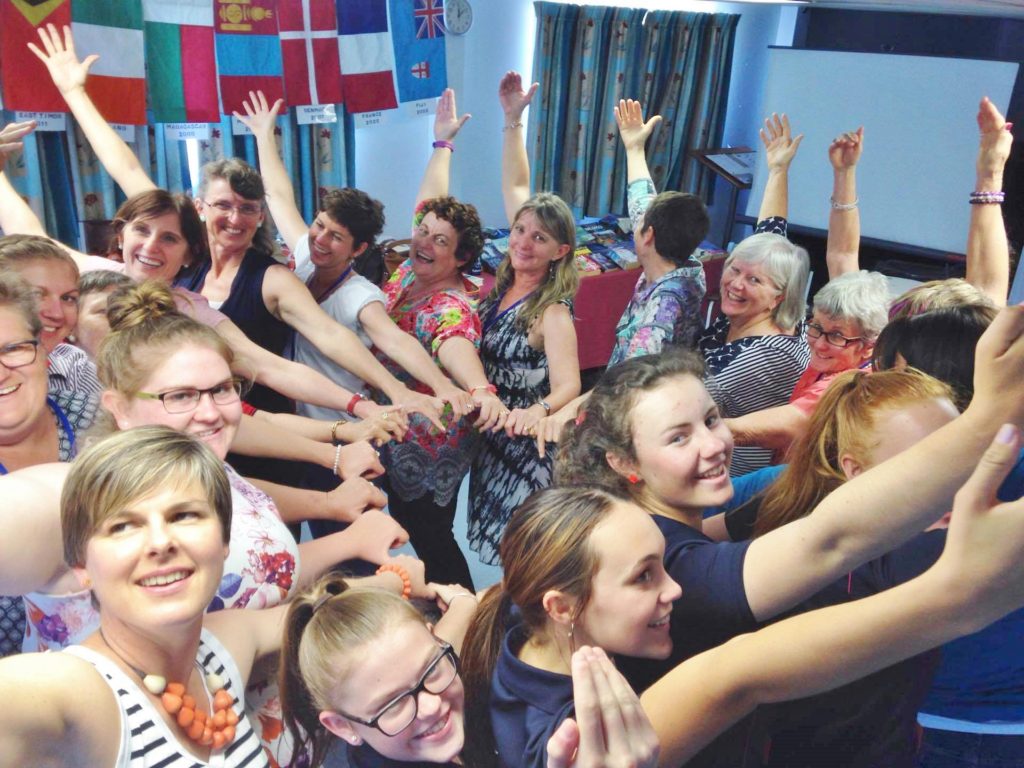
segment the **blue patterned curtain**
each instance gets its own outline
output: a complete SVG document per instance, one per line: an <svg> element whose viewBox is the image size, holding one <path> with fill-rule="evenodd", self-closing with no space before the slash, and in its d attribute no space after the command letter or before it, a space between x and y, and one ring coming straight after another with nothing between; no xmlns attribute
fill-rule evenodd
<svg viewBox="0 0 1024 768"><path fill-rule="evenodd" d="M532 77L542 85L533 105L528 138L534 188L558 192L579 216L625 211L626 165L614 121L613 108L620 98L636 98L643 102L646 114L662 114L663 122L648 146L649 163L658 189L683 189L707 196L711 176L686 154L693 149L714 145L722 139L737 15L688 13L536 2L537 40Z"/></svg>

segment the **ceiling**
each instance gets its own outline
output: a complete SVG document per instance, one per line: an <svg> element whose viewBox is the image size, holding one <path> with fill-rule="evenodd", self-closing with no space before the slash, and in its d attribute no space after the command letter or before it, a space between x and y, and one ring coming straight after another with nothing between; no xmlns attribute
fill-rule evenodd
<svg viewBox="0 0 1024 768"><path fill-rule="evenodd" d="M1024 0L786 0L804 5L816 7L869 9L930 13L943 13L987 15L1024 18ZM754 2L772 2L772 0L739 0Z"/></svg>

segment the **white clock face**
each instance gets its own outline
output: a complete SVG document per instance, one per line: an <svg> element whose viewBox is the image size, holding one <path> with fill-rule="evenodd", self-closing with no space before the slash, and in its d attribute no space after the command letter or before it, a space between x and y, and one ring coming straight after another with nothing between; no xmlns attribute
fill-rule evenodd
<svg viewBox="0 0 1024 768"><path fill-rule="evenodd" d="M468 0L445 0L444 7L444 19L447 32L457 35L465 34L471 27L473 20L473 12Z"/></svg>

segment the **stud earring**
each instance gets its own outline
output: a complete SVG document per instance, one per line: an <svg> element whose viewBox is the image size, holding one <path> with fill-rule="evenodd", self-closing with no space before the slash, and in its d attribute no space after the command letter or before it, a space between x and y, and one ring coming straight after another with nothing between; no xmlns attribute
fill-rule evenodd
<svg viewBox="0 0 1024 768"><path fill-rule="evenodd" d="M633 485L638 484L640 480L639 476L635 473L630 473L627 477L628 482Z"/></svg>

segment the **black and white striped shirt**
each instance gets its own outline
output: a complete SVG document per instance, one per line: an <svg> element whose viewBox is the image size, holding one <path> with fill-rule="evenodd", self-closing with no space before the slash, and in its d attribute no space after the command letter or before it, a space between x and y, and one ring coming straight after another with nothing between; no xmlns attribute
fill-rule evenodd
<svg viewBox="0 0 1024 768"><path fill-rule="evenodd" d="M233 708L239 716L235 739L227 748L212 753L209 762L202 762L182 747L183 733L173 731L162 718L153 701L138 684L110 660L83 646L71 646L64 650L94 665L118 697L121 711L121 742L114 768L254 768L267 768L269 763L256 733L244 713L242 698L244 688L241 676L236 664L218 640L204 628L196 658L204 674L215 673L226 681L225 688L234 698Z"/></svg>

